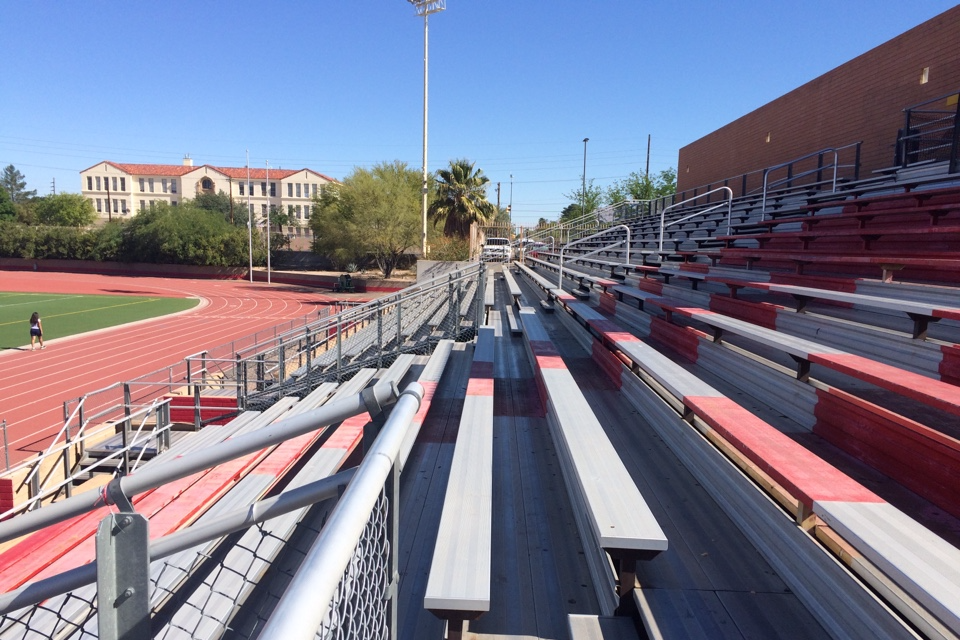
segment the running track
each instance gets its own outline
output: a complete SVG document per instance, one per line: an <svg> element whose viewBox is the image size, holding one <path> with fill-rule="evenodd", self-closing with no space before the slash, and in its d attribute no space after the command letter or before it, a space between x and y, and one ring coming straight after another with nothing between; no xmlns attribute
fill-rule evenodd
<svg viewBox="0 0 960 640"><path fill-rule="evenodd" d="M182 362L185 357L313 313L321 303L332 299L316 290L295 286L231 280L203 280L11 271L0 271L0 290L29 292L189 297L198 297L202 302L191 311L65 338L46 337L46 350L30 352L26 317L24 323L24 348L0 351L0 421L6 420L11 465L40 451L63 425L63 401Z"/></svg>

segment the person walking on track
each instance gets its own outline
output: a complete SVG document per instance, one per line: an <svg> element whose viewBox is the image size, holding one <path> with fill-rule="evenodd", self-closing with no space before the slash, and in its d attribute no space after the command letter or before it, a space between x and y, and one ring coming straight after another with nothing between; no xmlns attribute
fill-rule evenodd
<svg viewBox="0 0 960 640"><path fill-rule="evenodd" d="M34 312L31 316L30 321L31 351L35 350L35 344L38 338L39 340L40 349L45 349L43 341L42 323L38 312Z"/></svg>

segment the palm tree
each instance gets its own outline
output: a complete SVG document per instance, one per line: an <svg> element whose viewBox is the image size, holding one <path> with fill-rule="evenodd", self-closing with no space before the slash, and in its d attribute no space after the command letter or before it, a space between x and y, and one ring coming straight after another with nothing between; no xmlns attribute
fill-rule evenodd
<svg viewBox="0 0 960 640"><path fill-rule="evenodd" d="M465 159L452 160L448 169L442 169L437 172L436 198L427 213L435 226L443 219L443 235L463 238L468 237L471 224L475 222L479 224L489 223L497 214L496 206L486 199L485 186L490 182L480 169L474 170L474 164Z"/></svg>

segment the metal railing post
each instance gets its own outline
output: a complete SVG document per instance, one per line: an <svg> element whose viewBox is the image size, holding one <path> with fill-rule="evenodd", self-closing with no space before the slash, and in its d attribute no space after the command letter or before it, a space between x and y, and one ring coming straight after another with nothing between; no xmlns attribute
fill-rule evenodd
<svg viewBox="0 0 960 640"><path fill-rule="evenodd" d="M2 428L3 440L4 448L5 470L9 470L10 466L9 451L9 446L7 430L7 423L5 419L0 424L0 428Z"/></svg>
<svg viewBox="0 0 960 640"><path fill-rule="evenodd" d="M382 368L383 342L383 315L384 311L382 301L378 301L376 307L377 331L377 340L378 348L377 367Z"/></svg>
<svg viewBox="0 0 960 640"><path fill-rule="evenodd" d="M123 470L122 471L123 475L130 472L130 457L128 437L128 431L130 427L131 403L131 395L129 383L123 383L124 411L125 418L122 423Z"/></svg>
<svg viewBox="0 0 960 640"><path fill-rule="evenodd" d="M395 346L395 352L399 352L402 345L402 297L397 297L396 307L397 311L397 330ZM382 356L382 348L381 350L381 358Z"/></svg>
<svg viewBox="0 0 960 640"><path fill-rule="evenodd" d="M954 121L950 157L948 167L948 173L957 173L960 169L960 99L957 102L957 109L954 116Z"/></svg>
<svg viewBox="0 0 960 640"><path fill-rule="evenodd" d="M201 403L200 398L201 390L200 385L194 383L193 388L194 410L194 426L195 430L199 431L201 427Z"/></svg>
<svg viewBox="0 0 960 640"><path fill-rule="evenodd" d="M339 315L338 316L336 327L336 336L337 352L336 365L337 381L341 382L342 362L342 344L343 338L341 325L342 321Z"/></svg>
<svg viewBox="0 0 960 640"><path fill-rule="evenodd" d="M65 435L64 448L61 460L62 460L64 480L64 488L65 494L68 498L72 496L72 488L73 484L70 480L72 472L72 462L70 458L71 442L70 428L67 424L65 431Z"/></svg>

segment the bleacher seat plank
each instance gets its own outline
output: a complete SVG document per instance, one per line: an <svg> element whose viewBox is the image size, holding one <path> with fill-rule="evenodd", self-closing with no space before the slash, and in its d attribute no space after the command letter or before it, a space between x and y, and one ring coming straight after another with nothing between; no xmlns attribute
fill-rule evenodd
<svg viewBox="0 0 960 640"><path fill-rule="evenodd" d="M424 608L449 621L452 635L459 634L462 621L474 619L490 609L491 585L492 521L494 346L494 327L483 326L479 329L442 511L424 599Z"/></svg>
<svg viewBox="0 0 960 640"><path fill-rule="evenodd" d="M841 501L818 501L814 508L816 514L829 526L854 545L856 549L932 612L954 632L960 632L960 550L948 543L914 521L888 503L857 503Z"/></svg>

